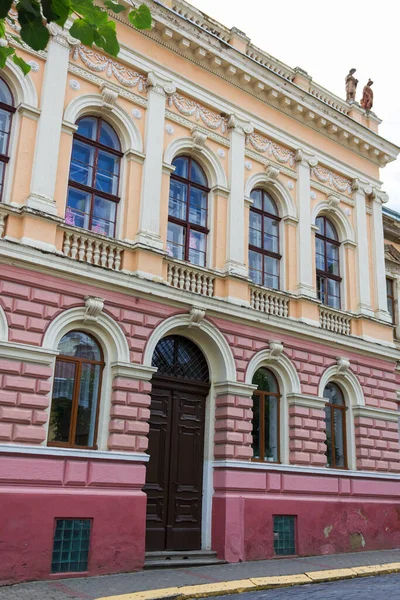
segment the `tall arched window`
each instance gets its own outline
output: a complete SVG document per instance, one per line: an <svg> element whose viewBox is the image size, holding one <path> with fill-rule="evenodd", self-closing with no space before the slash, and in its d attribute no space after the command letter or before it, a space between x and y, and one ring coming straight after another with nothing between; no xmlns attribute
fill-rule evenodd
<svg viewBox="0 0 400 600"><path fill-rule="evenodd" d="M173 164L175 171L171 176L169 199L167 246L167 253L174 258L186 261L201 266L206 266L206 250L208 229L207 224L207 204L209 189L206 176L201 166L190 157L183 156L174 159Z"/></svg>
<svg viewBox="0 0 400 600"><path fill-rule="evenodd" d="M265 368L260 368L255 373L252 383L259 386L253 395L253 428L252 432L253 440L253 460L259 461L276 462L280 462L280 396L278 382L272 372Z"/></svg>
<svg viewBox="0 0 400 600"><path fill-rule="evenodd" d="M9 141L12 121L12 117L15 112L13 97L11 92L8 86L3 79L0 78L0 201L2 200L6 166L9 161Z"/></svg>
<svg viewBox="0 0 400 600"><path fill-rule="evenodd" d="M279 290L280 262L281 256L279 252L279 222L280 220L277 207L274 201L268 193L260 189L256 189L252 191L250 196L253 201L250 211L249 246L249 271L251 279L257 284Z"/></svg>
<svg viewBox="0 0 400 600"><path fill-rule="evenodd" d="M316 236L316 254L317 288L318 298L323 304L340 309L340 286L341 280L340 273L339 254L340 244L336 230L332 223L326 217L322 216L316 219L316 225L318 229Z"/></svg>
<svg viewBox="0 0 400 600"><path fill-rule="evenodd" d="M337 384L331 382L326 385L323 395L328 401L325 407L326 437L327 453L326 451L327 461L327 466L334 468L347 469L346 429L346 407L343 394L340 388Z"/></svg>
<svg viewBox="0 0 400 600"><path fill-rule="evenodd" d="M56 361L48 437L48 445L67 447L96 448L97 429L102 373L104 365L103 354L99 344L91 335L80 331L72 331L62 337L58 347L59 353Z"/></svg>
<svg viewBox="0 0 400 600"><path fill-rule="evenodd" d="M122 155L120 143L117 135L111 126L99 117L90 116L78 120L78 128L74 136L70 169L67 206L65 220L67 224L88 229L94 232L109 236L114 236L117 210L119 199L118 192L119 184L120 164Z"/></svg>

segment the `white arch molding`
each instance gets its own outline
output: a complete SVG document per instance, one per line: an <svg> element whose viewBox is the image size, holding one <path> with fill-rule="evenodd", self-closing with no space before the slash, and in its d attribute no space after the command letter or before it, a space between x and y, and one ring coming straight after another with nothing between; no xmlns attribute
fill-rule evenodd
<svg viewBox="0 0 400 600"><path fill-rule="evenodd" d="M249 177L245 185L245 197L249 198L253 189L257 188L261 188L270 193L277 203L279 216L283 218L289 216L295 218L297 218L295 205L292 197L290 193L282 182L278 180L272 181L269 180L267 174L264 172L259 172Z"/></svg>
<svg viewBox="0 0 400 600"><path fill-rule="evenodd" d="M0 306L0 341L8 341L8 324L5 312L1 305Z"/></svg>
<svg viewBox="0 0 400 600"><path fill-rule="evenodd" d="M93 334L103 349L105 365L103 373L98 426L98 450L107 450L111 404L112 386L112 375L111 368L112 364L117 362L124 363L130 363L130 356L128 343L124 334L117 323L109 316L102 311L96 321L85 321L86 307L79 307L67 310L58 315L48 326L43 339L43 347L47 349L56 350L61 339L64 335L73 330L79 330Z"/></svg>
<svg viewBox="0 0 400 600"><path fill-rule="evenodd" d="M139 131L133 120L124 109L117 105L115 105L110 109L105 110L102 96L98 94L86 94L73 99L66 108L64 114L64 121L71 124L75 124L78 119L85 115L94 115L101 116L104 120L109 122L115 129L121 142L122 150L124 153L130 150L143 151L143 142Z"/></svg>
<svg viewBox="0 0 400 600"><path fill-rule="evenodd" d="M19 104L25 104L36 109L38 106L38 98L35 86L29 74L24 76L20 68L15 65L11 60L7 60L5 67L1 71L0 75L6 82L9 86L14 98L14 103L17 108Z"/></svg>
<svg viewBox="0 0 400 600"><path fill-rule="evenodd" d="M340 371L337 364L335 364L325 370L320 379L318 390L318 396L323 398L323 393L325 388L328 383L336 383L343 390L346 403L348 409L346 412L346 427L347 437L346 441L347 447L348 469L356 469L355 437L354 424L354 420L352 408L355 406L365 406L365 400L361 385L357 377L349 368L344 371Z"/></svg>
<svg viewBox="0 0 400 600"><path fill-rule="evenodd" d="M208 183L211 188L217 186L227 188L228 184L225 172L217 156L206 146L199 149L194 144L193 138L189 137L182 137L174 140L169 144L164 153L164 163L169 164L178 156L186 154L191 156L196 159L203 168L207 176Z"/></svg>
<svg viewBox="0 0 400 600"><path fill-rule="evenodd" d="M346 242L351 242L355 243L355 235L354 230L348 218L340 207L331 207L327 201L322 201L315 206L312 213L312 224L315 225L317 217L321 216L325 216L330 219L337 229L341 243Z"/></svg>

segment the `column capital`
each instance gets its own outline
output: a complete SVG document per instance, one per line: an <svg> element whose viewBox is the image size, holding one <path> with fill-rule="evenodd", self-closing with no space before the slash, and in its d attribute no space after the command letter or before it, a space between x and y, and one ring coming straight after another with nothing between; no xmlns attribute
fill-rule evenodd
<svg viewBox="0 0 400 600"><path fill-rule="evenodd" d="M315 156L310 154L303 149L302 148L298 148L295 152L295 162L307 167L316 167L318 164L318 160Z"/></svg>
<svg viewBox="0 0 400 600"><path fill-rule="evenodd" d="M160 95L165 97L174 94L176 91L176 87L172 81L166 79L160 75L152 71L148 73L146 84L147 88L156 93Z"/></svg>
<svg viewBox="0 0 400 600"><path fill-rule="evenodd" d="M228 129L232 130L242 135L249 135L254 132L254 126L249 121L245 121L241 119L235 114L231 114L228 118Z"/></svg>
<svg viewBox="0 0 400 600"><path fill-rule="evenodd" d="M67 29L61 27L54 22L52 22L47 24L47 28L51 36L51 40L55 42L69 50L73 47L81 45L81 41L77 39L72 37Z"/></svg>

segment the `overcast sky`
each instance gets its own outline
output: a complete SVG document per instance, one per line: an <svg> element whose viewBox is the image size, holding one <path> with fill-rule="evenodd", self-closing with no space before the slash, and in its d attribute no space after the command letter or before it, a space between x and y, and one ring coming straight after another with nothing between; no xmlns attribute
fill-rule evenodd
<svg viewBox="0 0 400 600"><path fill-rule="evenodd" d="M369 0L337 0L333 3L314 0L288 0L277 2L265 0L197 0L190 0L192 4L227 27L234 26L245 32L255 45L292 67L300 66L312 76L313 80L345 100L344 80L350 68L357 68L356 76L359 80L356 99L361 100L362 89L370 76L374 82L374 111L383 121L380 127L380 135L400 146L400 76L398 65L400 56L399 33L399 23L400 11L398 3L393 0L382 0L378 2ZM388 207L400 211L400 159L381 170L381 178L384 183L383 188L390 196Z"/></svg>

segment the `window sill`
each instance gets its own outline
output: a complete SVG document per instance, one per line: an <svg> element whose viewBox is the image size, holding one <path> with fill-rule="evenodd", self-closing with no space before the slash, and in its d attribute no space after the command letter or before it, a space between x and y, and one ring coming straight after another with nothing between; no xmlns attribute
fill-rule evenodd
<svg viewBox="0 0 400 600"><path fill-rule="evenodd" d="M18 445L11 444L0 445L0 454L20 454L41 455L57 457L72 458L88 458L98 460L128 461L131 462L148 462L150 457L144 453L134 453L98 450L84 450L73 448L46 446Z"/></svg>

